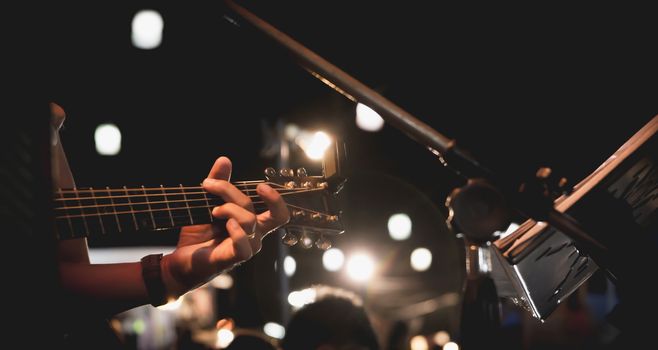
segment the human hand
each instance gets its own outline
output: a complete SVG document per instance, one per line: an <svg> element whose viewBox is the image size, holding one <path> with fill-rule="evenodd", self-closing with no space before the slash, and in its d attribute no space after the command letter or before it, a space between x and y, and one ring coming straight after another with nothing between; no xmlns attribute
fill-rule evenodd
<svg viewBox="0 0 658 350"><path fill-rule="evenodd" d="M203 189L222 198L225 203L212 209L212 215L216 218L228 219L225 223L221 221L211 224L186 226L181 229L179 240L175 251L163 257L161 262L162 276L169 295L178 296L204 283L221 272L249 259L261 249L263 238L269 233L288 222L289 214L287 207L279 193L264 183L257 186L256 191L267 206L269 210L258 215L254 214L254 207L250 198L229 182L232 168L230 160L223 156L216 160L207 178L203 182Z"/></svg>

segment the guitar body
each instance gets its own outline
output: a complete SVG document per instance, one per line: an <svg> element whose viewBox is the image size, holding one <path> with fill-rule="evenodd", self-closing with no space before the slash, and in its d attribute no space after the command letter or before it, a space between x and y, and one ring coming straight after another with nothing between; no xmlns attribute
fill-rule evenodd
<svg viewBox="0 0 658 350"><path fill-rule="evenodd" d="M57 346L62 334L60 326L63 309L60 304L56 262L56 242L54 238L51 189L50 148L50 115L47 104L33 99L24 100L14 99L3 104L3 111L12 120L4 122L0 130L0 211L3 228L2 255L3 269L3 317L5 321L2 334L5 344L18 344L17 348L52 348Z"/></svg>
<svg viewBox="0 0 658 350"><path fill-rule="evenodd" d="M90 314L90 310L81 303L78 296L70 295L59 287L57 291L58 299L57 303L60 307L57 323L60 327L56 341L60 345L55 348L72 349L123 349L122 344L118 336L110 326L109 320L98 315ZM65 120L64 111L58 106L51 103L51 112L50 139L51 173L52 183L47 193L51 193L60 188L75 188L75 182L66 157L59 135L59 131ZM52 265L57 266L58 261L66 262L89 263L87 239L83 236L74 239L54 241L55 261ZM57 239L56 219L57 211L54 207L50 232L52 239ZM52 195L47 199L52 202ZM48 347L53 347L51 343Z"/></svg>

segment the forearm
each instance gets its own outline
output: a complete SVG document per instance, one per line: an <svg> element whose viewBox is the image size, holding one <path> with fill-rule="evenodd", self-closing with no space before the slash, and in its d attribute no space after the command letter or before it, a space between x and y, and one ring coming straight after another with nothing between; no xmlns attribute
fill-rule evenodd
<svg viewBox="0 0 658 350"><path fill-rule="evenodd" d="M141 266L139 262L114 264L96 264L61 262L59 266L61 286L67 294L72 295L75 303L85 311L109 316L141 305L150 303L142 277Z"/></svg>

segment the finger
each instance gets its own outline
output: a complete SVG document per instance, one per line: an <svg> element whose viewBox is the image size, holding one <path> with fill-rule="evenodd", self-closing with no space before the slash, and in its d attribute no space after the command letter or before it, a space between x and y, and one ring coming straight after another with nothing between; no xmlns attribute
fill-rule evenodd
<svg viewBox="0 0 658 350"><path fill-rule="evenodd" d="M230 178L232 170L232 164L229 158L222 156L217 159L214 164L209 173L208 178L219 179L230 181Z"/></svg>
<svg viewBox="0 0 658 350"><path fill-rule="evenodd" d="M275 229L287 223L291 217L287 206L281 195L271 187L265 184L259 184L257 188L257 192L267 206L269 210L257 216L257 221L260 227L257 229L265 235Z"/></svg>
<svg viewBox="0 0 658 350"><path fill-rule="evenodd" d="M256 225L256 216L251 212L242 207L241 207L234 203L227 203L220 206L215 207L212 211L212 215L217 218L225 218L232 219L238 222L241 227L248 235L252 235L255 231Z"/></svg>
<svg viewBox="0 0 658 350"><path fill-rule="evenodd" d="M236 263L246 260L252 257L253 253L252 248L246 233L243 228L236 220L231 218L227 222L226 227L233 244L234 259Z"/></svg>
<svg viewBox="0 0 658 350"><path fill-rule="evenodd" d="M205 190L215 195L219 196L227 203L234 203L254 213L253 203L249 197L232 184L224 180L220 180L209 178L204 180L202 185Z"/></svg>

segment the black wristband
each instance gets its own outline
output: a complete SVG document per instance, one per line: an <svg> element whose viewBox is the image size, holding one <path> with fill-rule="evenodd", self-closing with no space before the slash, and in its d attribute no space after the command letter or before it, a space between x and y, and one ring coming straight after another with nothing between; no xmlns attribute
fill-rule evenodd
<svg viewBox="0 0 658 350"><path fill-rule="evenodd" d="M160 262L164 254L153 254L145 256L141 259L142 275L143 279L149 298L151 305L158 306L165 304L167 302L165 286L162 279L161 272Z"/></svg>

